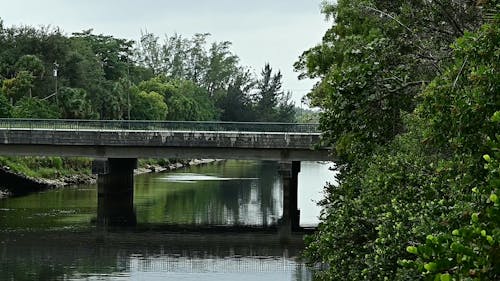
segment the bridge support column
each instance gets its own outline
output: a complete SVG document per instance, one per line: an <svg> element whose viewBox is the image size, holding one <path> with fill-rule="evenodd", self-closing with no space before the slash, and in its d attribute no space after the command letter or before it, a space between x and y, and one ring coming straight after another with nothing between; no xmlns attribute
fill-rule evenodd
<svg viewBox="0 0 500 281"><path fill-rule="evenodd" d="M298 208L298 175L300 171L300 161L295 161L291 162L280 163L280 169L279 171L282 178L283 188L283 210L282 225L289 225L292 231L296 231L300 228L299 224L300 220L300 211Z"/></svg>
<svg viewBox="0 0 500 281"><path fill-rule="evenodd" d="M98 175L98 197L97 224L103 226L132 226L136 224L136 216L133 203L134 191L134 170L137 166L137 159L131 158L120 159L116 158L109 158L111 159L94 160L92 166L93 173Z"/></svg>

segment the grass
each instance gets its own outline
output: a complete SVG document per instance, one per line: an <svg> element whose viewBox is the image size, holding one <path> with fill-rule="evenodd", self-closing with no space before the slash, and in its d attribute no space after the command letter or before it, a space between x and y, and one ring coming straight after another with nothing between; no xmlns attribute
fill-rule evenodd
<svg viewBox="0 0 500 281"><path fill-rule="evenodd" d="M50 157L0 157L0 166L8 166L13 171L34 178L38 178L53 179L65 176L80 174L91 174L91 159L85 158L72 158Z"/></svg>

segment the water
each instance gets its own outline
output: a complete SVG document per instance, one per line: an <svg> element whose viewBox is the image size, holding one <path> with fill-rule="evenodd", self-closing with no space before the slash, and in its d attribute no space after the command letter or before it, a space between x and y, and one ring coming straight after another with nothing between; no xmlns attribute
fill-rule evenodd
<svg viewBox="0 0 500 281"><path fill-rule="evenodd" d="M20 198L0 199L0 280L241 280L311 280L311 274L298 257L303 248L302 235L294 235L284 240L275 230L234 232L223 231L188 232L171 227L177 225L191 226L194 230L198 226L275 226L281 215L283 205L281 184L277 164L272 162L225 161L209 165L194 167L169 173L151 174L136 176L134 203L138 226L134 228L105 230L95 226L97 207L96 187L91 185L49 191ZM315 202L321 199L322 187L326 181L332 181L333 174L328 170L328 166L315 163L302 163L302 169L299 175L299 207L301 211L301 226L317 225L319 212Z"/></svg>

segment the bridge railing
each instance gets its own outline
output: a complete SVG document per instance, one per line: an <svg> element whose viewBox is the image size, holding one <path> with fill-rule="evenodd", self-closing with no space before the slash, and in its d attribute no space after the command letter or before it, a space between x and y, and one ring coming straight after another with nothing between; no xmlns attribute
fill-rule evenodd
<svg viewBox="0 0 500 281"><path fill-rule="evenodd" d="M283 132L306 133L319 133L318 124L302 123L279 123L257 122L239 122L205 121L147 121L125 120L80 120L58 119L24 119L0 118L0 129L28 129L33 130L37 129L56 130L70 130L74 131L87 130L125 130L172 131L219 131L250 132Z"/></svg>

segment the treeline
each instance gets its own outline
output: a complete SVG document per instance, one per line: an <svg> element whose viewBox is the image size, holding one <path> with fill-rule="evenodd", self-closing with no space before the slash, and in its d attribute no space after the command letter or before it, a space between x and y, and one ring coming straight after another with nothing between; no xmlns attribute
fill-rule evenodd
<svg viewBox="0 0 500 281"><path fill-rule="evenodd" d="M320 126L324 133L325 144L332 146L338 172L338 183L327 185L318 233L307 238L306 257L312 265L323 265L316 275L317 280L500 280L500 96L500 4L498 0L482 1L427 1L339 0L334 4L324 4L323 13L335 21L324 37L322 44L307 50L295 65L303 76L322 79L309 95L312 104L321 108Z"/></svg>
<svg viewBox="0 0 500 281"><path fill-rule="evenodd" d="M67 36L57 28L34 28L29 26L5 27L0 19L0 117L33 118L106 119L124 120L129 119L154 120L206 120L295 122L294 104L290 99L290 93L283 90L281 73L266 63L259 76L254 75L247 67L240 65L239 58L230 50L231 42L208 43L209 34L198 34L189 39L176 34L163 40L150 33L143 34L139 42L102 35L96 35L89 30Z"/></svg>

